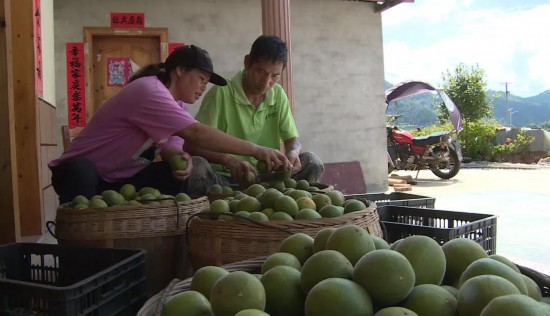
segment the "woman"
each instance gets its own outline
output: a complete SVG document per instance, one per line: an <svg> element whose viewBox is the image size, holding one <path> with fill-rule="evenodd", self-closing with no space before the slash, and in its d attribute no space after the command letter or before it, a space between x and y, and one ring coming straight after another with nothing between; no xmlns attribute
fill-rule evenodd
<svg viewBox="0 0 550 316"><path fill-rule="evenodd" d="M188 45L174 49L164 63L149 65L133 76L127 86L101 106L85 128L58 160L48 163L52 173L52 184L62 203L68 202L78 195L83 195L89 198L108 189L118 190L123 184L130 183L138 189L147 186L156 188L166 195L187 192L192 196L204 195L209 187L217 181L208 163L200 157L191 157L182 150L185 139L213 151L250 156L273 163L274 168L281 165L290 169L289 160L278 151L235 138L196 121L187 111L185 103L192 104L202 96L208 82L218 85L227 85L226 80L214 73L211 59L206 51L196 46ZM188 162L188 169L172 171L168 162L175 155L182 155ZM154 161L158 153L163 161Z"/></svg>

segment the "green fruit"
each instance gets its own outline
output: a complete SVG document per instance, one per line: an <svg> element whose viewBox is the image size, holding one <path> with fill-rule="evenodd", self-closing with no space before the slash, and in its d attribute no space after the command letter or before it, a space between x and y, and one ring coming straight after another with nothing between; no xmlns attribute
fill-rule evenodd
<svg viewBox="0 0 550 316"><path fill-rule="evenodd" d="M296 189L303 190L308 190L310 186L309 182L306 180L305 180L301 179L303 180L298 180L296 184Z"/></svg>
<svg viewBox="0 0 550 316"><path fill-rule="evenodd" d="M314 286L325 279L334 278L351 279L353 269L352 265L346 257L337 251L331 250L323 250L312 255L304 264L301 271L301 285L305 292L309 292Z"/></svg>
<svg viewBox="0 0 550 316"><path fill-rule="evenodd" d="M293 198L289 196L283 195L278 198L275 202L274 208L276 212L284 212L288 214L292 217L296 216L298 212L298 206L296 202Z"/></svg>
<svg viewBox="0 0 550 316"><path fill-rule="evenodd" d="M493 275L479 275L467 280L459 289L457 300L458 302L458 315L479 315L488 304L494 299L501 296L512 294L520 294L519 291L515 285L509 281L501 277Z"/></svg>
<svg viewBox="0 0 550 316"><path fill-rule="evenodd" d="M385 240L380 237L376 236L372 236L375 245L375 249L389 249L390 247L390 246Z"/></svg>
<svg viewBox="0 0 550 316"><path fill-rule="evenodd" d="M181 202L190 201L191 199L189 195L185 193L181 192L177 194L176 197L175 197L178 202Z"/></svg>
<svg viewBox="0 0 550 316"><path fill-rule="evenodd" d="M371 235L364 229L356 225L347 225L336 228L336 229L327 240L326 249L335 250L343 254L351 263L353 266L363 256L368 253L375 250L374 242Z"/></svg>
<svg viewBox="0 0 550 316"><path fill-rule="evenodd" d="M344 214L342 209L337 206L333 205L325 205L319 210L319 214L324 218L332 218L341 216Z"/></svg>
<svg viewBox="0 0 550 316"><path fill-rule="evenodd" d="M216 316L232 316L241 311L247 309L252 309L265 310L266 296L264 288L262 284L258 278L246 272L240 271L235 271L219 279L213 286L210 299L212 310Z"/></svg>
<svg viewBox="0 0 550 316"><path fill-rule="evenodd" d="M316 253L326 249L326 246L328 239L332 233L337 229L333 227L327 227L329 228L324 228L317 232L317 233L314 239L313 252L314 253Z"/></svg>
<svg viewBox="0 0 550 316"><path fill-rule="evenodd" d="M260 202L254 197L249 196L245 197L240 200L239 201L236 206L236 210L237 212L244 211L251 212L249 213L256 212L260 212L261 210L261 206Z"/></svg>
<svg viewBox="0 0 550 316"><path fill-rule="evenodd" d="M395 306L391 306L393 307L388 307L381 309L373 315L376 316L419 316L418 314L410 310L403 307Z"/></svg>
<svg viewBox="0 0 550 316"><path fill-rule="evenodd" d="M237 316L270 316L270 315L260 310L256 309L247 309L241 311L234 315Z"/></svg>
<svg viewBox="0 0 550 316"><path fill-rule="evenodd" d="M85 209L89 207L89 205L88 204L80 203L75 205L74 204L73 209Z"/></svg>
<svg viewBox="0 0 550 316"><path fill-rule="evenodd" d="M293 221L294 219L288 213L282 212L275 212L269 217L270 221Z"/></svg>
<svg viewBox="0 0 550 316"><path fill-rule="evenodd" d="M521 273L518 267L511 261L505 257L500 255L494 254L493 254L488 257L494 260L500 261L500 262L505 264L511 268L518 273Z"/></svg>
<svg viewBox="0 0 550 316"><path fill-rule="evenodd" d="M265 310L272 316L301 316L304 312L305 295L301 287L300 280L300 272L294 268L287 266L275 266L261 276L260 280L264 287L266 294L266 306Z"/></svg>
<svg viewBox="0 0 550 316"><path fill-rule="evenodd" d="M275 202L279 197L283 196L283 193L274 188L270 188L265 191L262 198L262 204L264 208L274 208Z"/></svg>
<svg viewBox="0 0 550 316"><path fill-rule="evenodd" d="M537 301L541 301L542 299L542 295L541 290L537 283L532 279L526 275L520 274L526 286L528 293L527 295Z"/></svg>
<svg viewBox="0 0 550 316"><path fill-rule="evenodd" d="M337 278L331 278L322 281L315 285L308 294L305 303L305 316L332 316L337 315L356 316L373 315L373 303L369 294L360 286L350 280Z"/></svg>
<svg viewBox="0 0 550 316"><path fill-rule="evenodd" d="M487 258L488 256L484 249L477 243L471 239L463 238L456 238L448 241L441 246L446 258L446 267L444 280L444 284L453 285L458 282L462 274L470 264L478 259Z"/></svg>
<svg viewBox="0 0 550 316"><path fill-rule="evenodd" d="M332 203L330 197L324 194L317 194L312 196L312 200L315 202L316 206L316 210L320 212L321 208L327 205L331 205Z"/></svg>
<svg viewBox="0 0 550 316"><path fill-rule="evenodd" d="M298 258L292 254L285 252L277 252L268 256L262 265L261 270L261 274L265 274L268 271L277 266L287 266L295 269L300 272L302 266Z"/></svg>
<svg viewBox="0 0 550 316"><path fill-rule="evenodd" d="M232 187L225 185L223 185L222 188L222 193L225 194L232 194L233 192L233 191Z"/></svg>
<svg viewBox="0 0 550 316"><path fill-rule="evenodd" d="M89 202L89 207L92 208L104 208L108 207L107 203L103 200L99 198L92 198Z"/></svg>
<svg viewBox="0 0 550 316"><path fill-rule="evenodd" d="M148 193L154 195L152 196L157 197L161 195L160 191L157 189L149 187L142 187L138 192L138 196L140 196L140 197Z"/></svg>
<svg viewBox="0 0 550 316"><path fill-rule="evenodd" d="M422 285L415 286L405 300L400 305L415 312L420 315L456 316L457 311L457 300L452 294L440 286L433 284L420 284Z"/></svg>
<svg viewBox="0 0 550 316"><path fill-rule="evenodd" d="M353 199L350 200L349 199L344 208L344 213L346 214L352 212L363 210L366 208L366 205L361 201Z"/></svg>
<svg viewBox="0 0 550 316"><path fill-rule="evenodd" d="M72 201L71 206L74 207L79 204L84 204L88 205L89 203L89 199L82 195L77 195Z"/></svg>
<svg viewBox="0 0 550 316"><path fill-rule="evenodd" d="M462 274L459 280L459 287L470 278L480 275L496 275L502 277L506 279L512 283L517 287L521 294L528 295L527 288L523 279L521 275L505 264L499 261L489 258L482 258L477 260L470 264Z"/></svg>
<svg viewBox="0 0 550 316"><path fill-rule="evenodd" d="M295 200L300 210L307 208L315 210L316 209L316 205L312 198L306 197L301 197Z"/></svg>
<svg viewBox="0 0 550 316"><path fill-rule="evenodd" d="M369 293L370 293L374 303L385 306L390 306L398 303L407 297L413 288L415 281L415 274L413 268L405 256L396 251L385 249L371 251L363 256L356 264L353 271L353 281L360 285Z"/></svg>
<svg viewBox="0 0 550 316"><path fill-rule="evenodd" d="M268 171L268 166L267 162L262 160L258 160L256 164L256 170L261 174L266 174Z"/></svg>
<svg viewBox="0 0 550 316"><path fill-rule="evenodd" d="M445 274L446 266L446 262L445 255L438 242L429 237L420 235L413 235L405 238L393 249L405 256L411 264L415 272L416 278L415 285L426 284L431 284L440 285Z"/></svg>
<svg viewBox="0 0 550 316"><path fill-rule="evenodd" d="M245 175L244 180L244 184L245 184L249 186L253 184L257 183L257 178L255 173L251 171L248 171Z"/></svg>
<svg viewBox="0 0 550 316"><path fill-rule="evenodd" d="M269 221L269 219L267 215L261 212L252 212L248 217L249 219L262 222L265 221Z"/></svg>
<svg viewBox="0 0 550 316"><path fill-rule="evenodd" d="M511 294L497 297L490 301L482 311L480 316L500 316L504 315L511 316L538 315L548 315L548 309L545 310L541 304L528 296L516 294Z"/></svg>
<svg viewBox="0 0 550 316"><path fill-rule="evenodd" d="M272 208L266 208L261 211L261 212L265 214L269 219L275 212Z"/></svg>
<svg viewBox="0 0 550 316"><path fill-rule="evenodd" d="M296 233L288 237L283 240L280 245L279 251L289 253L294 255L300 262L303 265L308 258L313 254L313 247L314 239L308 235L303 233Z"/></svg>
<svg viewBox="0 0 550 316"><path fill-rule="evenodd" d="M253 184L247 188L244 192L246 194L254 197L262 193L266 192L266 188L259 184Z"/></svg>
<svg viewBox="0 0 550 316"><path fill-rule="evenodd" d="M223 194L223 190L222 186L218 184L215 184L211 186L209 190L209 193L214 194Z"/></svg>
<svg viewBox="0 0 550 316"><path fill-rule="evenodd" d="M175 295L167 301L162 310L161 316L176 316L182 315L213 316L211 306L209 302L204 295L196 291L185 291Z"/></svg>
<svg viewBox="0 0 550 316"><path fill-rule="evenodd" d="M169 163L173 171L174 170L186 170L188 165L188 163L186 159L183 156L179 155L175 154L177 155L172 156Z"/></svg>
<svg viewBox="0 0 550 316"><path fill-rule="evenodd" d="M310 220L319 219L323 217L319 214L319 213L312 209L304 208L299 211L295 217L295 220Z"/></svg>
<svg viewBox="0 0 550 316"><path fill-rule="evenodd" d="M238 217L244 218L248 218L249 217L251 213L247 211L239 211L234 214Z"/></svg>
<svg viewBox="0 0 550 316"><path fill-rule="evenodd" d="M297 184L296 180L295 180L291 178L284 180L284 184L286 188L291 188L295 189Z"/></svg>
<svg viewBox="0 0 550 316"><path fill-rule="evenodd" d="M330 191L325 193L326 195L330 197L332 204L338 206L342 206L344 202L344 196L341 191L335 190L334 191Z"/></svg>
<svg viewBox="0 0 550 316"><path fill-rule="evenodd" d="M107 204L109 206L123 205L125 204L125 200L123 196L119 193L117 191L111 190L106 190L102 192L103 199Z"/></svg>
<svg viewBox="0 0 550 316"><path fill-rule="evenodd" d="M210 296L213 285L221 278L229 274L229 272L223 268L215 266L206 266L199 269L194 273L190 286L190 290L196 291L201 293L208 299L210 299Z"/></svg>
<svg viewBox="0 0 550 316"><path fill-rule="evenodd" d="M136 198L137 196L137 194L135 186L131 184L125 184L119 189L119 193L127 200L132 200Z"/></svg>
<svg viewBox="0 0 550 316"><path fill-rule="evenodd" d="M220 213L227 213L231 210L230 209L228 202L224 200L220 199L211 202L210 205L210 210L211 212Z"/></svg>

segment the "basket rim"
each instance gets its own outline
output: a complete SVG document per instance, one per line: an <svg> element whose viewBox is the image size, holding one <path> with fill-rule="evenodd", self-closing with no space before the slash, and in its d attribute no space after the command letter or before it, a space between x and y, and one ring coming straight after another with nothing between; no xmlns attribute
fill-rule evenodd
<svg viewBox="0 0 550 316"><path fill-rule="evenodd" d="M144 304L138 312L137 316L155 315L160 315L162 308L167 300L180 293L189 289L192 281L192 277L183 280L173 279L167 287L149 298ZM263 256L220 266L229 272L251 270L251 269L260 268L261 266L267 258L267 256Z"/></svg>
<svg viewBox="0 0 550 316"><path fill-rule="evenodd" d="M104 213L123 211L127 211L133 209L141 210L158 209L159 207L167 208L172 207L176 207L176 204L171 205L150 205L152 204L126 205L111 206L104 208L94 208L76 209L69 207L65 206L70 205L71 201L58 206L57 212L70 212L73 214L90 214L99 212ZM151 201L155 202L166 200L172 200L176 202L178 206L183 206L183 207L194 204L200 203L208 199L205 195L198 198L185 201L176 201L175 199L169 198L162 199L156 200Z"/></svg>

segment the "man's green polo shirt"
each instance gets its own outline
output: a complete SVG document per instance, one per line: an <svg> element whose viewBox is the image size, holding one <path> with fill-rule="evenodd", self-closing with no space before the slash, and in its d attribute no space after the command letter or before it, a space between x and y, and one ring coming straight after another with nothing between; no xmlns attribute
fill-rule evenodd
<svg viewBox="0 0 550 316"><path fill-rule="evenodd" d="M204 97L200 108L196 116L197 120L203 123L216 128L232 136L249 141L253 143L267 147L278 149L283 141L298 136L298 132L291 111L287 96L281 85L277 84L267 91L264 101L256 108L250 103L243 90L242 81L244 70L242 70L231 79L226 86L213 86ZM256 159L252 157L237 156L237 158L247 160L255 167ZM220 166L212 165L218 171L225 171ZM220 173L228 175L227 171Z"/></svg>

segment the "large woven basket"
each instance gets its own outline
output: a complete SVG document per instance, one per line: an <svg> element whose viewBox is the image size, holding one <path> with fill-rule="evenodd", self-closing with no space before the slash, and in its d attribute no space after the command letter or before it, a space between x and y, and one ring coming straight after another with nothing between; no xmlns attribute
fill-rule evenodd
<svg viewBox="0 0 550 316"><path fill-rule="evenodd" d="M192 278L189 278L184 280L175 279L164 289L148 299L136 315L139 316L157 316L161 315L162 309L165 303L174 296L190 289ZM266 256L238 262L237 262L222 266L225 269L230 272L237 271L243 271L251 273L259 273L262 265L266 259Z"/></svg>
<svg viewBox="0 0 550 316"><path fill-rule="evenodd" d="M348 213L340 217L309 220L257 222L251 220L227 221L204 219L194 216L190 219L188 237L189 244L188 248L192 265L195 270L208 265L220 266L226 264L263 256L267 256L278 251L281 242L287 237L295 233L304 233L314 237L321 229L329 227L338 227L350 224L355 224L365 229L372 235L382 237L383 235L376 209L376 204L371 202L367 208L360 211Z"/></svg>
<svg viewBox="0 0 550 316"><path fill-rule="evenodd" d="M192 270L187 253L185 234L187 221L193 214L201 212L210 207L207 197L202 197L191 201L181 202L172 201L147 205L141 205L121 206L105 208L73 209L66 204L60 206L57 211L55 226L55 235L59 244L121 248L139 248L147 250L146 259L146 274L149 293L155 293L166 286L174 277L183 278L192 275Z"/></svg>

